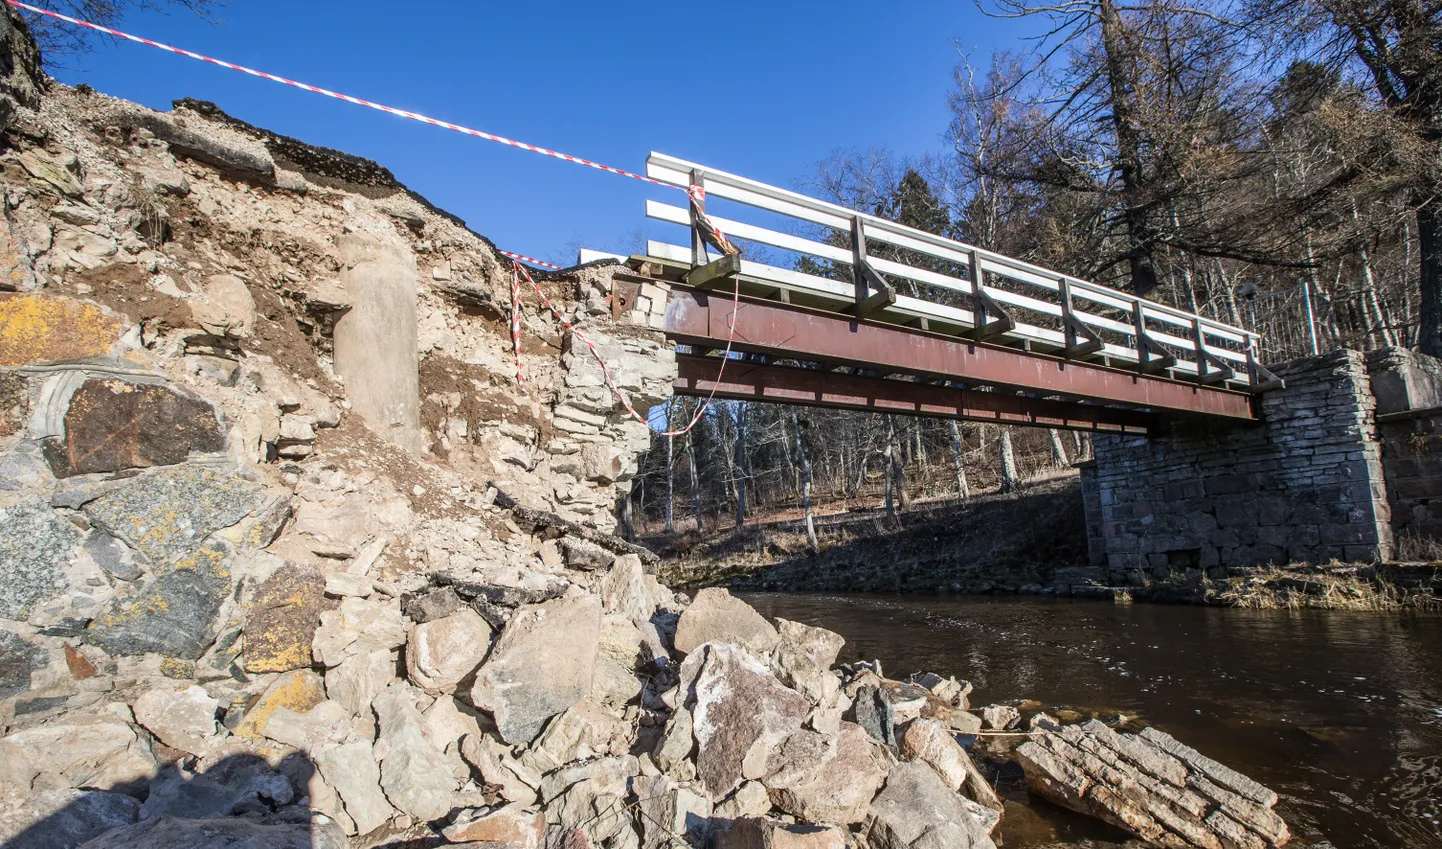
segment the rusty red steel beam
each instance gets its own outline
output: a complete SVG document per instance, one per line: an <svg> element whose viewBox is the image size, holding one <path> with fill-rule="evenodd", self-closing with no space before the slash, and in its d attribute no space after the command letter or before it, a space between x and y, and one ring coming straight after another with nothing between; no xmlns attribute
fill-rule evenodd
<svg viewBox="0 0 1442 849"><path fill-rule="evenodd" d="M678 377L673 386L674 394L695 397L715 397L733 400L760 401L874 412L945 418L1001 424L1029 425L1071 430L1100 431L1145 435L1154 422L1154 416L1137 410L1032 398L890 379L855 376L796 367L729 361L722 370L720 357L678 355Z"/></svg>
<svg viewBox="0 0 1442 849"><path fill-rule="evenodd" d="M975 384L1143 407L1151 410L1244 420L1257 418L1249 394L1180 381L891 325L857 320L846 316L742 297L737 311L733 348L742 351L953 379ZM673 285L665 318L665 333L678 343L725 348L733 308L732 297L701 292Z"/></svg>

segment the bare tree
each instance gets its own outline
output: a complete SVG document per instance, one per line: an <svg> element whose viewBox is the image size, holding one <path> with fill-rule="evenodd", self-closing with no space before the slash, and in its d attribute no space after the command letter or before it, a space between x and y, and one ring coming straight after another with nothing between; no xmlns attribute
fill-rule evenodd
<svg viewBox="0 0 1442 849"><path fill-rule="evenodd" d="M30 5L102 25L115 25L130 11L164 12L173 8L187 11L208 20L215 10L224 5L223 0L30 0ZM108 39L109 37L31 12L21 10L42 52L42 57L50 61L59 56L72 56L89 52L97 39Z"/></svg>

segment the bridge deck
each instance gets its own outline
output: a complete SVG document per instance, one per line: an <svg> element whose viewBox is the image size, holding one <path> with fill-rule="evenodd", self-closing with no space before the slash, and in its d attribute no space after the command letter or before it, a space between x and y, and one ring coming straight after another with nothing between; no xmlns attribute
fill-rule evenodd
<svg viewBox="0 0 1442 849"><path fill-rule="evenodd" d="M1259 337L1249 331L1029 263L752 180L655 153L647 161L648 177L693 190L689 209L648 200L648 218L691 227L691 247L654 241L629 264L643 276L673 283L664 329L673 339L702 353L726 347L732 314L732 286L744 296L736 316L734 349L748 356L727 362L718 386L719 360L684 355L677 393L767 400L1062 427L1145 432L1162 415L1204 416L1243 421L1255 419L1254 396L1281 385L1256 359ZM707 205L712 199L784 221L782 230L717 215ZM733 239L762 245L740 255L720 256L707 248L736 250L710 232L713 225Z"/></svg>

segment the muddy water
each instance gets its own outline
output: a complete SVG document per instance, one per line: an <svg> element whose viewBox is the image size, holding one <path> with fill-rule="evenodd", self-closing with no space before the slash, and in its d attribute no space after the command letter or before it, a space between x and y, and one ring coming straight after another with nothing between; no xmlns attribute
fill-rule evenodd
<svg viewBox="0 0 1442 849"><path fill-rule="evenodd" d="M841 660L880 659L889 678L927 670L973 681L972 705L1023 698L1100 714L1121 712L1162 728L1184 742L1274 788L1282 798L1278 810L1293 828L1294 845L1329 847L1442 847L1442 617L1341 612L1289 612L1016 598L966 598L808 594L754 594L745 598L768 616L779 616L835 630L848 639ZM1028 802L1019 782L1012 780L1003 834L1005 847L1128 845L1125 836L1039 801Z"/></svg>

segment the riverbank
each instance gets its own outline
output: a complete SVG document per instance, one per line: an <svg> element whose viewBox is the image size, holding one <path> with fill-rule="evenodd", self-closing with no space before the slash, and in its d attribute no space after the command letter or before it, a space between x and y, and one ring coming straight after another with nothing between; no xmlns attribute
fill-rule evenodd
<svg viewBox="0 0 1442 849"><path fill-rule="evenodd" d="M801 521L764 522L699 538L694 535L648 537L643 541L662 556L661 576L668 585L687 588L723 585L737 591L821 591L1079 597L1265 609L1324 609L1369 611L1442 610L1442 563L1309 564L1205 570L1185 568L1161 575L1138 571L1126 587L1110 584L1104 570L1087 565L1086 538L1078 477L1071 473L1028 483L1012 494L990 493L965 501L921 505L892 519L877 510L828 517L818 531L819 551L810 551Z"/></svg>
<svg viewBox="0 0 1442 849"><path fill-rule="evenodd" d="M827 626L847 639L839 662L878 658L889 676L902 677L922 669L972 682L971 704L1030 699L1034 708L1070 719L1126 717L1125 730L1153 725L1280 793L1277 810L1293 829L1293 845L1365 849L1389 847L1442 847L1442 800L1437 791L1442 761L1442 615L1127 605L1084 599L812 593L745 594L744 598L764 615ZM1134 845L1096 822L1029 799L1022 776L982 743L974 753L1006 804L1001 833L1008 849L1085 846L1100 849Z"/></svg>

